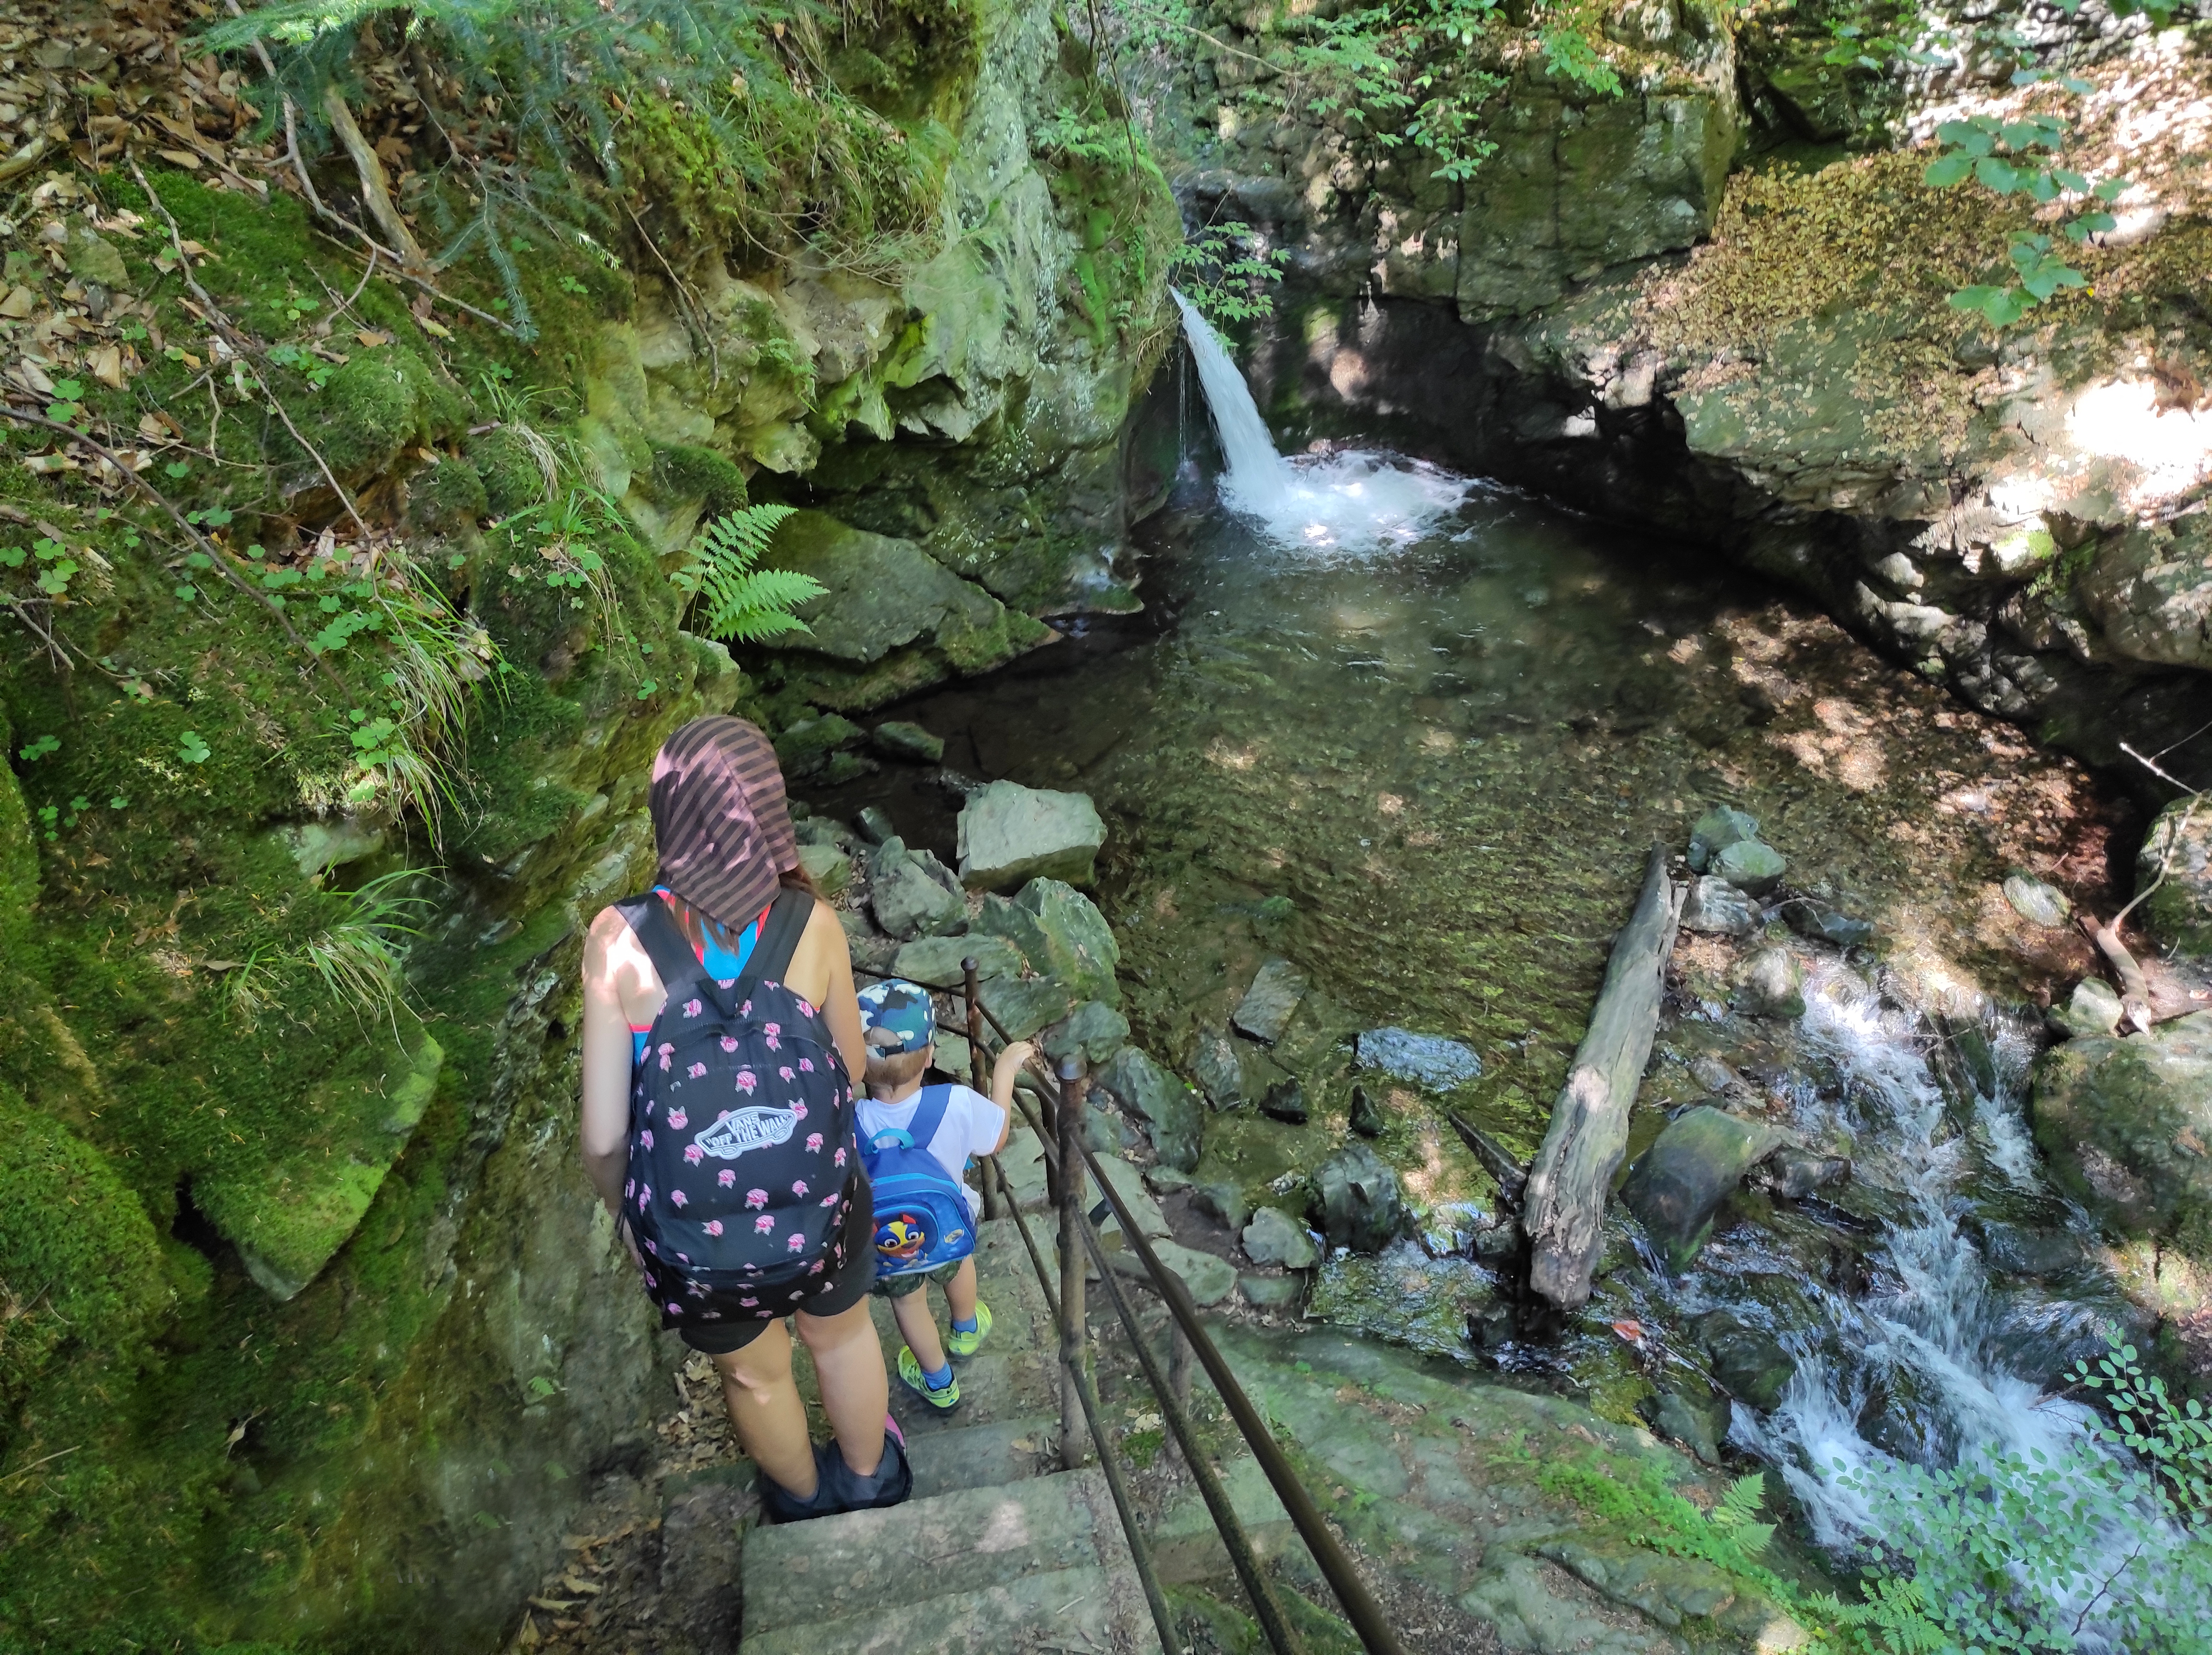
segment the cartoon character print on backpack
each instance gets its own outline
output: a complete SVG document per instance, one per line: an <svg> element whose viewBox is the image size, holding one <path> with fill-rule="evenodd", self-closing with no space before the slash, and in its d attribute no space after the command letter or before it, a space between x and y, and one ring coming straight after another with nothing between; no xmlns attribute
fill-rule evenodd
<svg viewBox="0 0 2212 1655"><path fill-rule="evenodd" d="M890 1129L877 1133L860 1151L869 1177L875 1209L877 1268L879 1277L931 1270L970 1256L975 1245L971 1211L963 1186L927 1149L944 1120L953 1088L939 1085L923 1088L918 1095L917 1109L907 1130Z"/></svg>
<svg viewBox="0 0 2212 1655"><path fill-rule="evenodd" d="M666 1325L775 1314L832 1288L847 1259L843 1233L854 1195L848 1146L855 1150L853 1092L818 1008L764 973L785 969L811 903L802 893L789 893L772 910L751 957L764 973L721 983L706 979L659 898L621 905L670 991L634 1076L625 1213L640 1248L647 1285Z"/></svg>

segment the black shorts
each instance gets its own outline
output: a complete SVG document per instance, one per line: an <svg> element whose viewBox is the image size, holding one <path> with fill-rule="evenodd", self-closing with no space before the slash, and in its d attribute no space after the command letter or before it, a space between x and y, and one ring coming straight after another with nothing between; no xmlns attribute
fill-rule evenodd
<svg viewBox="0 0 2212 1655"><path fill-rule="evenodd" d="M802 1312L815 1317L831 1317L843 1312L866 1297L875 1281L877 1261L872 1192L865 1175L854 1178L855 1191L843 1234L847 1261L824 1292L809 1296ZM711 1356L731 1354L749 1345L781 1316L774 1316L681 1325L676 1330L687 1347Z"/></svg>

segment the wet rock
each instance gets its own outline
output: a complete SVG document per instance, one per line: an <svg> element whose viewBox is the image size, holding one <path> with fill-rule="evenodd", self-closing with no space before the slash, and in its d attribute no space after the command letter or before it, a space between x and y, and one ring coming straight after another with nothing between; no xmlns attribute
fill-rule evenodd
<svg viewBox="0 0 2212 1655"><path fill-rule="evenodd" d="M794 836L799 845L830 847L846 852L849 856L862 841L850 830L830 818L815 816L794 817Z"/></svg>
<svg viewBox="0 0 2212 1655"><path fill-rule="evenodd" d="M893 957L892 970L897 976L938 989L957 991L964 986L964 960L975 958L980 982L1018 977L1022 963L1018 952L1000 938L969 937L924 937L903 944Z"/></svg>
<svg viewBox="0 0 2212 1655"><path fill-rule="evenodd" d="M2002 1275L2045 1280L2063 1276L2082 1267L2089 1259L2094 1246L2087 1238L2065 1230L2045 1230L2025 1225L1988 1221L1973 1225L1973 1234L1990 1269Z"/></svg>
<svg viewBox="0 0 2212 1655"><path fill-rule="evenodd" d="M1383 1117L1371 1100L1365 1088L1355 1085L1352 1091L1348 1125L1350 1130L1360 1137L1371 1139L1379 1137L1385 1126Z"/></svg>
<svg viewBox="0 0 2212 1655"><path fill-rule="evenodd" d="M870 734L870 743L875 751L884 757L913 763L935 764L942 761L945 750L945 741L920 725L909 722L892 720L878 724Z"/></svg>
<svg viewBox="0 0 2212 1655"><path fill-rule="evenodd" d="M2212 1012L2200 1012L2159 1025L2147 1036L2076 1038L2045 1053L2035 1067L2032 1107L2035 1135L2057 1183L2100 1217L2130 1236L2172 1240L2191 1255L2212 1261Z"/></svg>
<svg viewBox="0 0 2212 1655"><path fill-rule="evenodd" d="M1482 1072L1481 1060L1471 1046L1440 1036L1419 1034L1399 1028L1386 1028L1360 1033L1355 1042L1355 1065L1359 1069L1377 1070L1435 1092L1449 1091L1478 1079Z"/></svg>
<svg viewBox="0 0 2212 1655"><path fill-rule="evenodd" d="M2088 978L2077 984L2065 1006L2053 1009L2050 1018L2062 1033L2071 1038L2089 1039L2112 1035L2124 1013L2124 1005L2118 991L2100 978Z"/></svg>
<svg viewBox="0 0 2212 1655"><path fill-rule="evenodd" d="M1725 1439L1727 1426L1725 1403L1716 1408L1711 1397L1691 1397L1675 1390L1661 1391L1653 1410L1653 1425L1662 1434L1688 1447L1700 1461L1709 1465L1721 1464L1720 1445Z"/></svg>
<svg viewBox="0 0 2212 1655"><path fill-rule="evenodd" d="M1826 903L1812 898L1797 898L1783 904L1783 916L1792 931L1808 939L1824 942L1839 948L1864 947L1873 940L1875 930L1871 922L1850 917Z"/></svg>
<svg viewBox="0 0 2212 1655"><path fill-rule="evenodd" d="M1786 860L1770 846L1755 840L1741 840L1722 849L1713 857L1712 872L1755 897L1766 897L1778 888L1787 870Z"/></svg>
<svg viewBox="0 0 2212 1655"><path fill-rule="evenodd" d="M1705 934L1741 937L1751 935L1759 923L1759 907L1741 890L1721 877L1706 876L1695 879L1686 897L1680 924L1685 930Z"/></svg>
<svg viewBox="0 0 2212 1655"><path fill-rule="evenodd" d="M1786 1148L1777 1152L1767 1162L1767 1185L1773 1194L1786 1199L1802 1200L1822 1188L1838 1182L1850 1176L1852 1163L1848 1158L1822 1155L1800 1149Z"/></svg>
<svg viewBox="0 0 2212 1655"><path fill-rule="evenodd" d="M1193 1090L1139 1047L1125 1046L1097 1076L1097 1082L1127 1109L1146 1123L1154 1146L1164 1162L1187 1172L1198 1165L1202 1137L1201 1105Z"/></svg>
<svg viewBox="0 0 2212 1655"><path fill-rule="evenodd" d="M1691 1076L1711 1093L1720 1094L1748 1089L1748 1082L1726 1063L1707 1053L1698 1058L1690 1064Z"/></svg>
<svg viewBox="0 0 2212 1655"><path fill-rule="evenodd" d="M1305 1278L1297 1273L1267 1276L1244 1272L1237 1276L1237 1287L1247 1302L1258 1309L1295 1312L1303 1299L1306 1287Z"/></svg>
<svg viewBox="0 0 2212 1655"><path fill-rule="evenodd" d="M1128 1021L1117 1010L1098 1001L1087 1001L1078 1006L1065 1020L1046 1030L1040 1044L1047 1057L1055 1063L1079 1052L1088 1064L1104 1064L1127 1043L1130 1029ZM1002 944L1010 955L1014 952L1010 944Z"/></svg>
<svg viewBox="0 0 2212 1655"><path fill-rule="evenodd" d="M852 860L845 852L833 845L801 845L799 852L800 864L823 896L834 898L850 886L853 872Z"/></svg>
<svg viewBox="0 0 2212 1655"><path fill-rule="evenodd" d="M956 841L961 880L972 888L1003 891L1039 876L1087 885L1093 877L1097 853L1105 837L1104 825L1088 795L1028 788L1001 779L990 784L968 799L956 822Z"/></svg>
<svg viewBox="0 0 2212 1655"><path fill-rule="evenodd" d="M1048 1026L1066 1017L1071 1009L1071 1000L1064 989L1048 979L999 979L984 984L979 995L981 1003L1003 1027L1008 1039L1024 1040L1032 1038Z"/></svg>
<svg viewBox="0 0 2212 1655"><path fill-rule="evenodd" d="M1756 819L1731 807L1722 807L1702 816L1693 827L1688 847L1688 862L1693 872L1705 873L1711 870L1713 859L1723 848L1742 840L1755 840L1759 828Z"/></svg>
<svg viewBox="0 0 2212 1655"><path fill-rule="evenodd" d="M1227 1112L1238 1108L1246 1101L1242 1064L1233 1039L1219 1028L1200 1029L1194 1042L1191 1058L1191 1074L1210 1104L1216 1111Z"/></svg>
<svg viewBox="0 0 2212 1655"><path fill-rule="evenodd" d="M1308 980L1287 961L1279 958L1264 961L1231 1016L1236 1028L1266 1045L1278 1042L1308 989Z"/></svg>
<svg viewBox="0 0 2212 1655"><path fill-rule="evenodd" d="M966 923L965 905L930 872L927 865L907 851L902 841L895 835L881 844L869 858L870 900L878 922L888 935L902 940L952 932Z"/></svg>
<svg viewBox="0 0 2212 1655"><path fill-rule="evenodd" d="M1041 877L1029 882L1012 900L987 894L974 924L975 931L1005 937L1020 950L1034 971L1062 985L1072 1000L1097 1000L1117 1008L1121 999L1116 973L1121 952L1109 924L1094 903L1062 881Z"/></svg>
<svg viewBox="0 0 2212 1655"><path fill-rule="evenodd" d="M1204 1309L1219 1303L1237 1288L1237 1274L1233 1265L1218 1256L1193 1249L1170 1240L1152 1243L1152 1251L1162 1264L1181 1279L1194 1304ZM1115 1251L1107 1254L1117 1273L1142 1281L1150 1279L1141 1263L1132 1252Z"/></svg>
<svg viewBox="0 0 2212 1655"><path fill-rule="evenodd" d="M2140 854L2137 867L2138 889L2146 888L2164 870L2164 883L2144 901L2141 911L2147 925L2160 940L2191 955L2212 955L2212 801L2197 801L2192 812L2187 799L2168 805L2154 821Z"/></svg>
<svg viewBox="0 0 2212 1655"><path fill-rule="evenodd" d="M1320 1250L1303 1225L1277 1207L1260 1207L1241 1234L1241 1243L1248 1257L1255 1264L1295 1270L1310 1269L1319 1263Z"/></svg>
<svg viewBox="0 0 2212 1655"><path fill-rule="evenodd" d="M1396 1173L1365 1143L1347 1144L1324 1161L1315 1175L1323 1232L1330 1245L1364 1253L1377 1252L1407 1230L1408 1216Z"/></svg>
<svg viewBox="0 0 2212 1655"><path fill-rule="evenodd" d="M1270 1088L1260 1101L1260 1112L1271 1118L1293 1125L1304 1125L1310 1118L1304 1085L1295 1078L1280 1081Z"/></svg>
<svg viewBox="0 0 2212 1655"><path fill-rule="evenodd" d="M854 825L862 839L872 845L882 845L896 834L889 815L878 806L866 805L856 813Z"/></svg>
<svg viewBox="0 0 2212 1655"><path fill-rule="evenodd" d="M2024 919L2048 929L2062 929L2068 924L2072 911L2071 900L2054 885L2029 873L2014 872L2002 882L2002 890L2008 905Z"/></svg>
<svg viewBox="0 0 2212 1655"><path fill-rule="evenodd" d="M790 725L775 739L775 746L780 765L787 779L804 779L823 774L832 754L860 742L866 733L856 724L838 714L832 713L816 718L804 718Z"/></svg>
<svg viewBox="0 0 2212 1655"><path fill-rule="evenodd" d="M1796 1371L1795 1361L1777 1340L1726 1311L1714 1311L1698 1318L1693 1325L1696 1336L1711 1361L1714 1378L1730 1396L1763 1411L1771 1411L1779 1404Z"/></svg>
<svg viewBox="0 0 2212 1655"><path fill-rule="evenodd" d="M1747 964L1740 978L1735 997L1735 1008L1752 1015L1795 1019L1802 1016L1806 1008L1802 991L1803 974L1800 964L1785 949L1767 948L1758 950Z"/></svg>
<svg viewBox="0 0 2212 1655"><path fill-rule="evenodd" d="M1677 1116L1638 1161L1623 1189L1624 1199L1660 1247L1670 1267L1679 1271L1694 1258L1709 1236L1715 1213L1750 1169L1778 1145L1780 1134L1769 1126L1701 1105Z"/></svg>

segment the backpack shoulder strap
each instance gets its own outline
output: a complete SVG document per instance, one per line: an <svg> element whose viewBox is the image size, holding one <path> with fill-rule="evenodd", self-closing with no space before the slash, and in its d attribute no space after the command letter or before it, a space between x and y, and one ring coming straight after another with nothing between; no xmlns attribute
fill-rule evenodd
<svg viewBox="0 0 2212 1655"><path fill-rule="evenodd" d="M815 901L811 894L801 888L786 888L780 892L764 920L745 965L741 979L747 985L763 979L780 980L790 965L799 942L812 917Z"/></svg>
<svg viewBox="0 0 2212 1655"><path fill-rule="evenodd" d="M668 996L673 999L678 986L703 977L702 967L664 901L656 893L649 893L617 903L615 906L647 953Z"/></svg>
<svg viewBox="0 0 2212 1655"><path fill-rule="evenodd" d="M907 1129L915 1147L926 1153L942 1125L953 1088L945 1083L922 1088L916 1113Z"/></svg>

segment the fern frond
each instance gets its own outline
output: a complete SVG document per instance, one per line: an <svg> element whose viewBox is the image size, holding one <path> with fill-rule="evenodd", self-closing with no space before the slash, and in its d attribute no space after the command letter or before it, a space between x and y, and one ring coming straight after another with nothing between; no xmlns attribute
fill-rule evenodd
<svg viewBox="0 0 2212 1655"><path fill-rule="evenodd" d="M790 506L764 502L731 512L702 526L686 563L671 576L672 583L696 599L702 613L701 628L707 635L728 641L753 642L809 628L793 611L827 591L817 579L798 572L754 567L768 549L776 528L794 512Z"/></svg>

